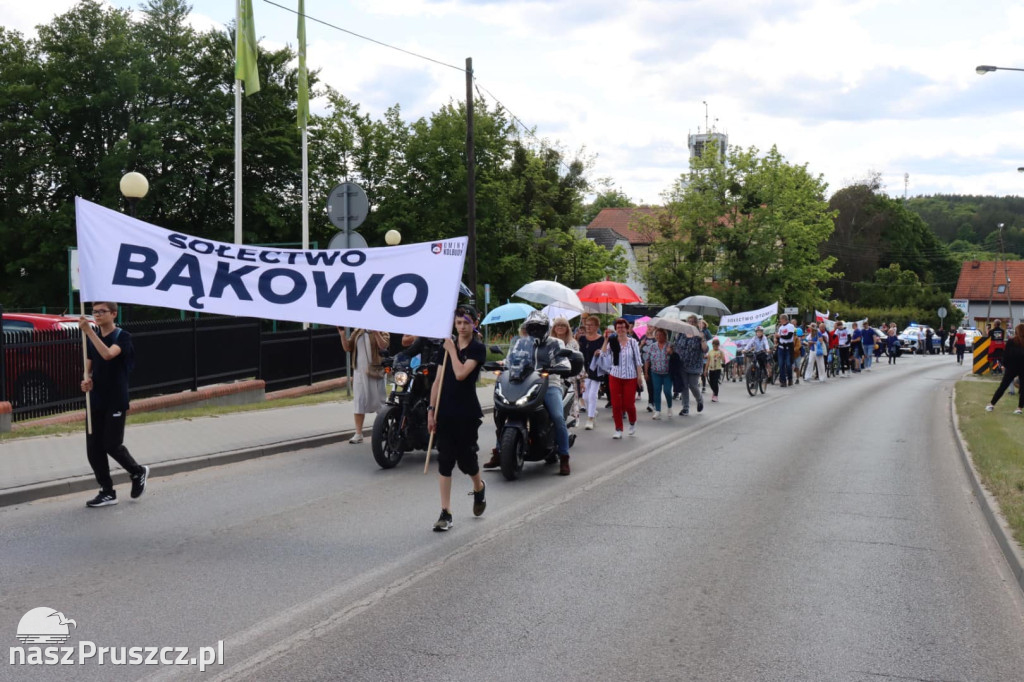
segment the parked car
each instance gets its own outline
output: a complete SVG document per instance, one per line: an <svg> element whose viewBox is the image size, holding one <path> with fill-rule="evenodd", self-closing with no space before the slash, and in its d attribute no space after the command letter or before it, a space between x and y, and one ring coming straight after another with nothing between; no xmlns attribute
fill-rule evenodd
<svg viewBox="0 0 1024 682"><path fill-rule="evenodd" d="M916 353L922 353L925 349L925 343L927 331L931 329L932 333L931 347L933 352L940 352L941 341L934 329L924 325L920 325L912 324L903 330L898 336L903 352Z"/></svg>
<svg viewBox="0 0 1024 682"><path fill-rule="evenodd" d="M72 330L78 330L77 316L34 313L3 313L0 324L4 339L5 396L16 407L45 404L76 397L82 373L81 344L70 340ZM37 332L27 345L19 332Z"/></svg>

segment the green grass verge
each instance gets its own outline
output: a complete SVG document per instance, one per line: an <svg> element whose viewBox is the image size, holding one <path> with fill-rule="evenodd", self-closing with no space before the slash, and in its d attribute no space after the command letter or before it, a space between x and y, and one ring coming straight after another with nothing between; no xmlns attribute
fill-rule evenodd
<svg viewBox="0 0 1024 682"><path fill-rule="evenodd" d="M1004 395L991 414L984 411L997 386L996 380L971 378L957 382L956 405L961 430L983 483L997 500L1018 544L1024 544L1024 423L1024 415L1012 414L1017 405L1017 396Z"/></svg>
<svg viewBox="0 0 1024 682"><path fill-rule="evenodd" d="M214 417L226 414L304 405L314 405L329 402L341 402L349 399L345 390L342 389L292 398L285 398L257 403L229 406L201 406L166 412L155 412L129 413L127 424L134 425L183 419L187 420L204 417ZM29 437L67 434L83 431L85 426L83 422L42 426L29 426L10 432L0 434L0 442Z"/></svg>
<svg viewBox="0 0 1024 682"><path fill-rule="evenodd" d="M294 406L315 405L330 402L343 402L350 399L345 389L324 392L292 398L286 398L235 406L201 406L166 412L155 412L129 413L128 424L134 425L183 419L187 420L204 417L215 417L221 415ZM85 430L84 422L41 426L28 426L9 432L0 432L0 443L23 438L69 434ZM483 372L477 387L494 384L494 376Z"/></svg>

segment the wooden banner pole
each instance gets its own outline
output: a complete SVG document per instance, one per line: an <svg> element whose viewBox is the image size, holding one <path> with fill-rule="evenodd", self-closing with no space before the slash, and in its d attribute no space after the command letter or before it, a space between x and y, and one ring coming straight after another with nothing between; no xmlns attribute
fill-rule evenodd
<svg viewBox="0 0 1024 682"><path fill-rule="evenodd" d="M432 406L435 418L435 431L430 434L423 473L427 475L429 466L432 447L436 433L437 423L437 407L439 403L443 387L445 372L449 353L445 353L437 380L438 384L437 402Z"/></svg>
<svg viewBox="0 0 1024 682"><path fill-rule="evenodd" d="M81 329L82 345L83 369L83 382L89 379L87 363L87 339L85 331ZM91 408L90 393L86 392L86 406L87 434L92 435L91 422ZM84 318L85 312L84 301L80 301L80 306L81 314Z"/></svg>

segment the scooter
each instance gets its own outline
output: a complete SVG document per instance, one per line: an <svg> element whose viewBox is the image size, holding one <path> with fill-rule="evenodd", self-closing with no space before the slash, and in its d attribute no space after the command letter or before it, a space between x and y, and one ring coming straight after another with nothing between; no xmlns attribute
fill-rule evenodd
<svg viewBox="0 0 1024 682"><path fill-rule="evenodd" d="M486 362L483 369L500 373L494 387L494 416L498 429L498 447L501 472L507 480L517 480L526 461L558 462L554 427L544 403L550 380L557 381L562 393L562 408L567 428L575 427L577 421L572 412L577 398L573 382L564 380L578 375L583 368L583 355L566 347L555 353L555 360L569 359L570 367L537 368L533 366L533 339L520 339L510 354L507 363ZM575 434L570 433L569 440L570 446L575 442ZM501 352L499 347L491 347L492 352Z"/></svg>
<svg viewBox="0 0 1024 682"><path fill-rule="evenodd" d="M419 361L419 358L435 359L440 342L426 342L419 354L403 352L391 357L382 357L385 375L391 378L393 385L385 406L376 414L371 437L371 449L374 459L381 468L388 469L396 467L406 451L426 450L429 442L429 433L427 427L427 409L432 385L437 373L437 363L432 361Z"/></svg>

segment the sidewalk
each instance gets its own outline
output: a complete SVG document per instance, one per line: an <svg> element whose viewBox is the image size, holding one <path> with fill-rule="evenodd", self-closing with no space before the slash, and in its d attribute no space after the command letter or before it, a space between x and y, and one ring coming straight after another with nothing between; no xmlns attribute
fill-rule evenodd
<svg viewBox="0 0 1024 682"><path fill-rule="evenodd" d="M179 419L127 427L124 442L139 462L151 467L150 477L157 477L264 456L347 441L353 433L353 409L351 401L305 406L282 407L186 420ZM97 485L87 460L84 431L71 434L18 439L0 443L0 507L69 493L95 490ZM480 402L486 413L493 405L493 385L477 388ZM128 480L128 475L111 460L114 483L123 487ZM364 428L364 447L369 448L374 416L368 414Z"/></svg>

